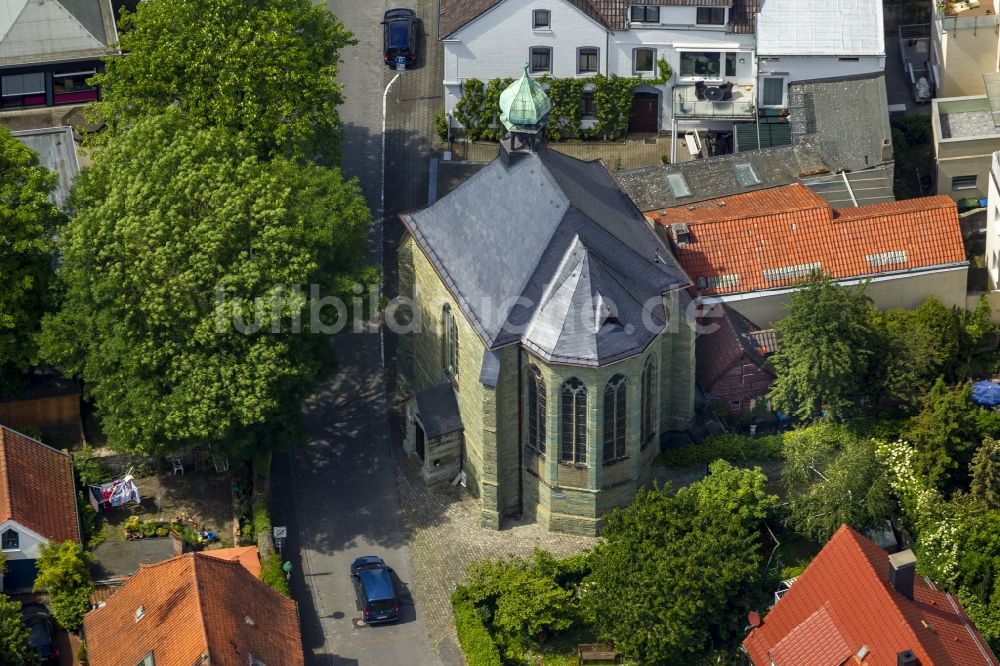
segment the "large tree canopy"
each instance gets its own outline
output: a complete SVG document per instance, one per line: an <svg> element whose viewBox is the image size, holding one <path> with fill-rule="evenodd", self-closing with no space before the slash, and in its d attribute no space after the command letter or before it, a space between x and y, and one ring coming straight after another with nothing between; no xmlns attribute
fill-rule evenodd
<svg viewBox="0 0 1000 666"><path fill-rule="evenodd" d="M61 239L64 264L59 274L64 292L62 310L45 320L41 340L43 355L66 371L82 375L112 445L120 449L155 454L186 446L207 444L236 455L247 455L264 439L271 441L298 427L300 406L330 354L328 340L311 328L312 284L318 285L317 297L364 259L370 215L355 181L345 183L338 169L298 165L282 158L262 162L254 157L247 140L226 130L194 128L178 111L149 118L102 148L74 186L72 219ZM237 314L247 325L233 324Z"/></svg>
<svg viewBox="0 0 1000 666"><path fill-rule="evenodd" d="M762 522L776 498L765 493L765 477L761 471L737 469L722 460L711 464L709 476L671 495L665 489L641 490L633 504L608 516L602 540L591 557L592 572L583 585L586 603L601 635L615 639L616 648L645 664L696 664L714 652L735 647L742 638L748 610L765 608L768 591L760 537Z"/></svg>
<svg viewBox="0 0 1000 666"><path fill-rule="evenodd" d="M35 354L35 336L39 329L53 266L52 254L55 232L64 219L58 208L47 197L56 185L56 175L39 165L37 156L32 150L15 139L6 128L0 127L0 279L4 280L0 293L0 377L9 372L24 371Z"/></svg>
<svg viewBox="0 0 1000 666"><path fill-rule="evenodd" d="M353 42L350 32L327 9L303 0L144 0L134 13L125 13L121 22L120 46L128 57L108 57L105 62L106 72L94 77L103 87L103 100L96 105L97 119L106 122L111 135L126 129L139 119L176 106L198 124L244 132L262 157L278 155L332 165L338 160L340 125L337 107L342 101L342 88L336 81L340 49Z"/></svg>
<svg viewBox="0 0 1000 666"><path fill-rule="evenodd" d="M772 360L777 376L769 395L777 409L804 419L812 418L823 411L836 417L851 410L862 398L879 390L871 381L875 354L881 343L876 324L876 312L863 289L841 286L825 277L815 277L802 284L792 295L786 316L776 324L781 337L781 345Z"/></svg>
<svg viewBox="0 0 1000 666"><path fill-rule="evenodd" d="M820 423L786 433L784 437L785 466L782 475L788 491L789 522L798 533L821 543L829 539L844 522L862 532L882 526L894 508L886 470L876 457L875 445L871 440L857 436L843 426L827 422Z"/></svg>

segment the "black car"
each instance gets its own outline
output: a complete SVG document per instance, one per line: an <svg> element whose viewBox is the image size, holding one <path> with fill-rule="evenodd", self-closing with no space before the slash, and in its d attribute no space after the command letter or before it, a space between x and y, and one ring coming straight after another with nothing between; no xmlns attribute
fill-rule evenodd
<svg viewBox="0 0 1000 666"><path fill-rule="evenodd" d="M421 21L413 10L401 8L386 11L382 22L383 28L383 54L385 64L395 67L400 56L407 66L417 63Z"/></svg>
<svg viewBox="0 0 1000 666"><path fill-rule="evenodd" d="M398 621L400 608L392 580L392 569L388 567L382 559L376 556L366 556L355 559L351 566L351 575L365 623L370 624Z"/></svg>
<svg viewBox="0 0 1000 666"><path fill-rule="evenodd" d="M36 603L23 604L21 611L22 622L29 631L29 644L42 661L42 663L54 663L58 661L59 654L54 645L54 626L50 613L44 605Z"/></svg>

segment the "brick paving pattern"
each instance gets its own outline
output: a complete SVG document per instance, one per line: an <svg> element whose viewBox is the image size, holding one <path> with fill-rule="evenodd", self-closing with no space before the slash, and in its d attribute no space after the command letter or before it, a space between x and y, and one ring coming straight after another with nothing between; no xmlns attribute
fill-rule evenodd
<svg viewBox="0 0 1000 666"><path fill-rule="evenodd" d="M397 464L396 484L412 566L412 583L419 605L418 609L431 636L435 649L442 654L441 642L456 642L451 607L450 596L456 585L464 579L469 563L479 559L494 559L509 553L528 557L537 546L562 557L594 547L597 538L545 532L533 523L516 524L499 531L479 527L480 510L478 501L461 490L446 484L428 488L403 464Z"/></svg>

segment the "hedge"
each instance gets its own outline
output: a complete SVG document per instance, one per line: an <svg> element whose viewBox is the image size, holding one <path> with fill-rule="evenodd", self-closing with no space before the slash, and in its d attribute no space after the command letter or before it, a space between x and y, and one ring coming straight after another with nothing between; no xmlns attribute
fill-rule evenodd
<svg viewBox="0 0 1000 666"><path fill-rule="evenodd" d="M290 593L286 578L286 575L282 567L283 563L280 554L273 553L266 558L262 564L260 579L276 591L286 596L290 596Z"/></svg>
<svg viewBox="0 0 1000 666"><path fill-rule="evenodd" d="M464 588L458 587L452 596L452 606L458 638L468 666L503 666L500 653L474 604L467 597Z"/></svg>
<svg viewBox="0 0 1000 666"><path fill-rule="evenodd" d="M694 443L665 451L658 458L659 464L670 468L687 467L705 464L721 459L734 464L752 461L777 460L783 458L783 444L781 435L772 435L755 437L735 434L727 434L707 438L699 443Z"/></svg>

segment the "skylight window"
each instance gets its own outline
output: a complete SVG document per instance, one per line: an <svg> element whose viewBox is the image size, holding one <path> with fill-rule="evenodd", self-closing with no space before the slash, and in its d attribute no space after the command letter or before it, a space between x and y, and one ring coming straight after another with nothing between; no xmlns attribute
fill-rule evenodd
<svg viewBox="0 0 1000 666"><path fill-rule="evenodd" d="M739 285L739 275L734 273L707 277L706 284L708 288L723 289L737 288Z"/></svg>
<svg viewBox="0 0 1000 666"><path fill-rule="evenodd" d="M743 188L759 185L763 182L751 164L738 164L734 167L737 178Z"/></svg>
<svg viewBox="0 0 1000 666"><path fill-rule="evenodd" d="M667 174L667 181L675 199L678 199L692 196L692 193L683 175L679 173Z"/></svg>
<svg viewBox="0 0 1000 666"><path fill-rule="evenodd" d="M908 258L905 250L898 250L866 255L866 259L873 268L877 268L894 265L905 264Z"/></svg>

